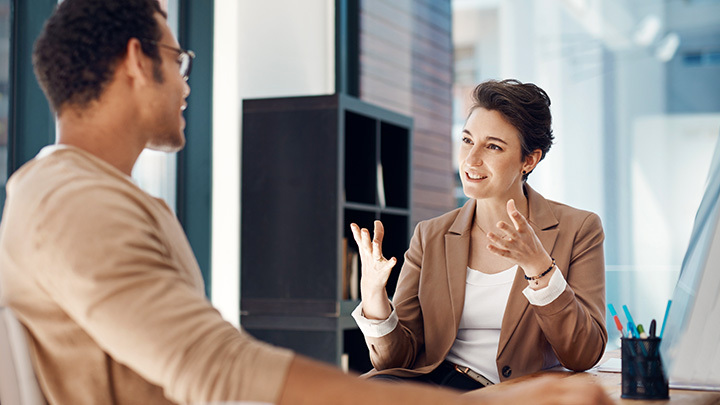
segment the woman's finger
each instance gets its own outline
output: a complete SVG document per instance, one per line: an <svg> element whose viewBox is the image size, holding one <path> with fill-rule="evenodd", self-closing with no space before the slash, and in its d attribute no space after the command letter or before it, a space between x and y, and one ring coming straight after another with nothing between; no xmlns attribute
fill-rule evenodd
<svg viewBox="0 0 720 405"><path fill-rule="evenodd" d="M353 223L350 224L352 234L355 241L358 246L362 245L361 244L362 239L360 233L360 229L357 224Z"/></svg>
<svg viewBox="0 0 720 405"><path fill-rule="evenodd" d="M381 247L384 236L384 227L381 221L375 219L374 224L374 236L373 241L378 243Z"/></svg>
<svg viewBox="0 0 720 405"><path fill-rule="evenodd" d="M509 199L507 203L506 207L508 215L513 223L516 230L519 231L529 226L527 220L517 209L515 204L514 199Z"/></svg>
<svg viewBox="0 0 720 405"><path fill-rule="evenodd" d="M509 250L503 249L497 246L490 244L491 245L487 245L487 249L492 253L505 257L510 257L511 253Z"/></svg>
<svg viewBox="0 0 720 405"><path fill-rule="evenodd" d="M504 237L508 237L510 238L517 239L518 238L518 234L516 229L512 226L503 221L501 221L496 224L496 227L500 230L505 234Z"/></svg>
<svg viewBox="0 0 720 405"><path fill-rule="evenodd" d="M362 244L360 247L361 249L365 249L368 253L372 253L371 239L369 231L365 228L361 228L361 234Z"/></svg>
<svg viewBox="0 0 720 405"><path fill-rule="evenodd" d="M494 233L490 232L487 236L493 245L503 249L510 249L510 245L514 242L512 237L501 237L498 235Z"/></svg>
<svg viewBox="0 0 720 405"><path fill-rule="evenodd" d="M373 241L372 246L372 256L375 261L380 262L386 261L385 260L382 254L382 250L380 246L377 242Z"/></svg>

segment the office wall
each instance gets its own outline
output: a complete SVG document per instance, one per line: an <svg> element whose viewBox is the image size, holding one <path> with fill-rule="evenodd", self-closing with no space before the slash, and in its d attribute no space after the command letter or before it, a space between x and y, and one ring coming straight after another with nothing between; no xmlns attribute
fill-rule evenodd
<svg viewBox="0 0 720 405"><path fill-rule="evenodd" d="M449 0L361 0L360 5L360 97L364 100L410 116L414 119L412 222L437 216L454 208L452 154L452 18Z"/></svg>
<svg viewBox="0 0 720 405"><path fill-rule="evenodd" d="M212 301L228 320L236 324L239 317L240 198L241 104L243 98L330 94L335 93L335 0L283 0L259 1L215 0L214 104L213 119L213 192ZM452 56L450 0L360 0L360 96L362 100L414 117L413 176L413 221L417 221L444 213L454 207L451 157L451 108Z"/></svg>

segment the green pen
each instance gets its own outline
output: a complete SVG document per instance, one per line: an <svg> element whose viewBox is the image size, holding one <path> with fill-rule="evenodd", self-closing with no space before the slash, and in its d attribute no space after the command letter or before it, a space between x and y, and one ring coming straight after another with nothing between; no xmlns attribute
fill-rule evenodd
<svg viewBox="0 0 720 405"><path fill-rule="evenodd" d="M638 324L637 326L637 330L641 339L645 339L649 337L648 336L645 332L643 327L642 324Z"/></svg>

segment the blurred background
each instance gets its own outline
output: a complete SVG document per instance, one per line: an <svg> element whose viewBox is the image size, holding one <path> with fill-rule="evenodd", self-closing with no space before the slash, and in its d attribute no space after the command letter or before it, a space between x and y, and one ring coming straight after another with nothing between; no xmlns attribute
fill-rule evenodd
<svg viewBox="0 0 720 405"><path fill-rule="evenodd" d="M190 80L192 91L186 113L188 147L178 155L144 153L132 175L144 189L167 200L179 215L206 279L208 295L229 321L239 325L241 312L242 238L252 237L242 231L242 195L243 99L344 94L411 120L409 226L460 206L464 200L457 173L457 145L473 87L484 80L511 78L540 85L551 96L555 144L528 182L545 197L598 213L604 224L608 303L630 306L637 323L661 318L678 276L720 128L720 0L338 0L163 0L169 23L182 45L198 54ZM30 56L33 41L56 2L49 0L0 0L0 181L54 140L54 121L32 75ZM298 229L298 241L312 237L312 229ZM611 346L618 344L618 334L610 322Z"/></svg>

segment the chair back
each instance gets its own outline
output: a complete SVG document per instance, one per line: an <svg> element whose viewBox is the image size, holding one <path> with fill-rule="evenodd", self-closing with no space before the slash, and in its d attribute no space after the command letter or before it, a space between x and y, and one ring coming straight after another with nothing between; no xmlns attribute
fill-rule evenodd
<svg viewBox="0 0 720 405"><path fill-rule="evenodd" d="M40 389L31 363L29 350L24 329L12 312L10 308L0 305L0 405L47 405L46 401Z"/></svg>

